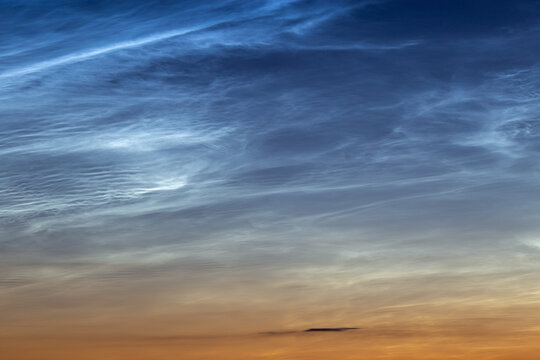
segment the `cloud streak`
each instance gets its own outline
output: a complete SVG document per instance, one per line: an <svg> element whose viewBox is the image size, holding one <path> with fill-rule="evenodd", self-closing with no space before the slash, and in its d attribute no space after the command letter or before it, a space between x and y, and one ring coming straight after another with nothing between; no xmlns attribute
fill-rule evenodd
<svg viewBox="0 0 540 360"><path fill-rule="evenodd" d="M64 56L55 59L39 62L32 65L6 72L0 73L0 79L22 76L46 70L52 67L71 64L83 61L112 52L127 49L138 47L164 40L187 34L200 29L188 29L186 30L175 30L163 33L156 34L138 39L118 43L104 47Z"/></svg>

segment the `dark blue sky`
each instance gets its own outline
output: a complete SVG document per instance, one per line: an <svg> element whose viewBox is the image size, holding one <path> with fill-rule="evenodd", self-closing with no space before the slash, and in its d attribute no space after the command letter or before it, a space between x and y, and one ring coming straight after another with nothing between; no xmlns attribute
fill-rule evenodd
<svg viewBox="0 0 540 360"><path fill-rule="evenodd" d="M434 1L0 1L0 7L0 259L13 307L28 306L16 286L35 286L36 296L48 297L40 286L51 281L57 287L73 279L88 283L97 295L102 289L100 279L151 282L153 291L167 299L173 288L187 298L194 292L211 293L222 284L237 284L250 280L270 284L257 294L270 293L292 277L314 298L323 297L332 279L403 278L407 273L452 276L457 273L491 274L494 287L499 274L521 270L527 280L538 264L540 247L540 108L538 85L540 78L540 1L438 0ZM399 301L417 301L419 281L400 282L395 291L405 294ZM147 304L142 285L128 291L141 310ZM87 309L78 297L64 298L67 308ZM197 272L198 280L179 284L170 279ZM466 294L489 293L490 289L477 290L481 280L465 287ZM310 278L329 279L315 286ZM355 291L341 289L354 300ZM336 305L353 308L353 301Z"/></svg>

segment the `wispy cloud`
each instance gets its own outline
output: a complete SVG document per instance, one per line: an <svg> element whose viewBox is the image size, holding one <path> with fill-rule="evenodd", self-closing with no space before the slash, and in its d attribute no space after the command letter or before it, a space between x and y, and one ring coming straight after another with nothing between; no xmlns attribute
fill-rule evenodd
<svg viewBox="0 0 540 360"><path fill-rule="evenodd" d="M400 1L341 2L307 1L202 2L66 3L31 2L15 6L2 2L13 18L0 23L1 36L0 111L0 272L8 274L2 282L10 327L31 329L30 318L46 325L54 316L61 330L76 327L80 318L95 319L95 330L113 322L141 330L140 337L149 336L143 323L174 338L234 333L272 342L259 332L269 329L309 339L364 337L398 338L433 332L447 336L470 336L469 326L498 337L496 329L510 313L536 314L535 275L538 271L539 160L538 84L540 77L536 45L540 12L528 2L461 2L459 10L453 2L418 1L415 7ZM509 324L510 333L533 330L524 317Z"/></svg>

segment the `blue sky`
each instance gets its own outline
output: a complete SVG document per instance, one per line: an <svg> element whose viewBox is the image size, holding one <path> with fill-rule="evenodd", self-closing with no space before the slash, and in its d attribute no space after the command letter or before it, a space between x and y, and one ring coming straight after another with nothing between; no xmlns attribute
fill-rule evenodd
<svg viewBox="0 0 540 360"><path fill-rule="evenodd" d="M5 1L0 1L0 255L7 301L13 309L32 308L35 297L43 299L44 308L61 298L67 311L95 313L96 309L80 298L93 299L111 286L131 284L124 292L104 296L101 310L114 312L119 296L131 296L135 308L144 313L151 305L145 293L149 288L165 304L174 294L179 303L221 303L223 286L236 289L223 313L242 306L239 298L253 296L252 313L256 313L256 299L270 302L267 312L294 297L290 316L281 315L249 330L274 331L300 324L313 328L310 315L339 327L346 318L363 290L343 285L383 278L395 290L365 296L364 308L434 301L461 296L472 299L504 297L499 286L509 273L526 286L538 268L540 245L539 160L540 3L536 1L190 1ZM324 302L333 288L341 300L331 312L302 313L304 295ZM417 293L418 286L433 286L446 278L447 292ZM63 288L75 280L89 286L66 295L49 289ZM285 295L269 295L278 289Z"/></svg>

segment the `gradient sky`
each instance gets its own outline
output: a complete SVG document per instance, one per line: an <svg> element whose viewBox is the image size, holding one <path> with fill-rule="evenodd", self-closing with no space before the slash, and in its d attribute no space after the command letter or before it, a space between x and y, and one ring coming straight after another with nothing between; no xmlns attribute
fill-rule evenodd
<svg viewBox="0 0 540 360"><path fill-rule="evenodd" d="M8 360L337 359L538 359L540 327L540 1L520 0L196 1L0 0L0 350ZM358 327L351 331L306 333L302 330L317 327Z"/></svg>

